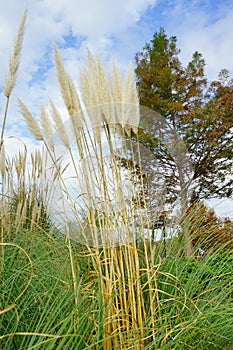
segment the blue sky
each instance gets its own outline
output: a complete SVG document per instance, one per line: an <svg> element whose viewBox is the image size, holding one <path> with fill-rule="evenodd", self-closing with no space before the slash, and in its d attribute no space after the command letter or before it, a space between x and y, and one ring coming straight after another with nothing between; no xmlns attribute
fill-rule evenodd
<svg viewBox="0 0 233 350"><path fill-rule="evenodd" d="M51 97L57 96L56 78L54 72L52 52L52 45L55 41L60 48L66 67L74 79L78 79L78 72L85 60L85 51L88 46L93 53L98 52L107 65L113 56L124 72L129 61L134 62L135 53L141 50L146 43L152 39L154 33L164 26L168 36L176 35L178 41L177 45L181 49L180 58L185 65L191 58L193 52L197 50L202 53L206 61L206 72L209 79L215 79L220 69L227 68L233 75L233 43L232 39L233 25L233 2L229 0L100 0L56 0L56 6L54 0L10 0L6 1L0 0L1 5L0 20L0 60L1 64L0 79L0 86L2 86L8 67L8 60L11 53L14 39L21 16L25 8L28 7L28 16L20 69L14 96L20 97L36 111L39 101L46 100L47 94Z"/></svg>
<svg viewBox="0 0 233 350"><path fill-rule="evenodd" d="M106 65L114 58L124 72L130 60L133 64L136 52L141 50L146 43L152 39L154 33L163 26L169 36L177 36L177 45L181 49L180 58L183 64L187 64L196 50L202 53L206 61L206 73L209 79L215 79L222 68L228 69L233 77L233 0L55 0L0 0L1 7L0 16L0 87L2 87L8 68L8 61L11 54L14 40L20 19L26 7L28 8L28 15L20 68L16 85L12 96L7 127L7 136L14 135L22 138L25 143L32 149L36 147L36 143L27 131L17 108L16 98L21 98L31 111L37 114L41 102L48 104L48 96L62 109L62 104L59 92L53 63L52 46L55 41L59 47L66 67L74 80L78 81L79 68L85 63L85 52L87 47L94 53L99 53ZM0 117L3 112L5 103L4 96L0 95ZM14 144L9 147L9 152L15 152L18 145Z"/></svg>

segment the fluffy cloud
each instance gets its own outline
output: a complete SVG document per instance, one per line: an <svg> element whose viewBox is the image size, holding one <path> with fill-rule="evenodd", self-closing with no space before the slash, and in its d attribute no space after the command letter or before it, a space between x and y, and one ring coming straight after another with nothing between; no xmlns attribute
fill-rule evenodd
<svg viewBox="0 0 233 350"><path fill-rule="evenodd" d="M233 4L227 0L219 2L199 1L201 0L191 1L177 0L176 5L168 8L166 15L170 20L168 23L169 32L173 35L177 35L179 47L182 49L181 56L182 61L186 63L190 60L194 51L198 51L202 53L206 62L206 70L207 74L210 79L216 79L219 71L224 68L228 69L233 75L233 62L232 58L233 54L233 44L232 40L233 24Z"/></svg>
<svg viewBox="0 0 233 350"><path fill-rule="evenodd" d="M93 0L57 0L55 5L54 0L32 0L28 5L28 15L21 62L18 78L11 104L8 121L12 122L16 119L17 110L15 106L15 96L23 99L27 105L35 111L38 107L38 102L46 102L47 95L57 97L58 91L52 61L52 45L55 41L61 48L62 55L65 61L66 66L73 76L77 75L77 69L83 61L86 45L92 50L100 52L103 58L109 57L112 47L113 38L136 24L147 9L155 4L156 0L116 0L112 1L104 0L97 1ZM4 34L0 41L0 59L1 63L0 80L0 86L2 86L8 67L8 62L12 49L14 39L21 16L27 6L27 0L16 1L10 0L5 3L0 15L0 32ZM79 46L78 51L71 46ZM4 98L0 103L4 107Z"/></svg>

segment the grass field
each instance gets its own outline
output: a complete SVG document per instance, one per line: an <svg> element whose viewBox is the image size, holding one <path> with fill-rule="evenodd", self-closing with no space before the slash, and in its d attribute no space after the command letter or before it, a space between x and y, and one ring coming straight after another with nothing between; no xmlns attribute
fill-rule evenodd
<svg viewBox="0 0 233 350"><path fill-rule="evenodd" d="M13 230L4 246L4 264L2 258L1 281L0 349L144 349L232 349L233 343L232 323L233 325L232 270L233 255L232 251L217 252L200 260L180 257L177 250L177 257L161 259L158 254L159 246L154 247L154 253L142 243L114 248L90 250L72 241L72 265L70 259L70 250L64 237L52 235L41 228L31 229L23 229L15 235Z"/></svg>

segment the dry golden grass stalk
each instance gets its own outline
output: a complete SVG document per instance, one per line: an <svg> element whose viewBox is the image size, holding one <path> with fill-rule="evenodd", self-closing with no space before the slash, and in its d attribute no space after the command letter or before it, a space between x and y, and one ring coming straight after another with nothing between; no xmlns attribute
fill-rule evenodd
<svg viewBox="0 0 233 350"><path fill-rule="evenodd" d="M43 135L41 129L39 125L28 109L23 102L19 99L18 100L18 105L20 109L20 111L24 118L29 129L38 141L39 140L43 140Z"/></svg>
<svg viewBox="0 0 233 350"><path fill-rule="evenodd" d="M13 54L10 60L9 67L9 72L6 78L5 83L3 90L5 95L7 98L4 115L3 118L2 126L0 140L0 151L1 149L3 144L5 128L9 104L9 98L14 87L17 75L17 73L20 61L20 56L22 48L22 44L24 32L25 24L27 15L27 11L26 9L22 18L21 22L19 26L18 33L15 42L14 47Z"/></svg>
<svg viewBox="0 0 233 350"><path fill-rule="evenodd" d="M119 126L129 134L131 127L136 131L139 123L139 103L133 70L131 64L129 67L124 80L123 80L120 72L113 61L111 76L106 73L103 64L98 56L95 58L88 50L88 61L87 66L82 69L80 76L80 87L84 103L88 110L93 111L93 115L90 116L93 128L102 124L103 122L107 124L110 129L117 129ZM93 106L97 106L94 110Z"/></svg>
<svg viewBox="0 0 233 350"><path fill-rule="evenodd" d="M68 110L71 118L78 118L78 116L81 110L81 106L79 98L77 91L77 90L73 81L69 75L68 74L67 78L69 85L70 95L72 99L72 106L70 110ZM82 122L78 120L77 120L77 122Z"/></svg>
<svg viewBox="0 0 233 350"><path fill-rule="evenodd" d="M55 44L54 47L54 56L59 84L63 100L65 104L69 114L73 119L74 115L77 118L81 109L79 98L74 84L72 80L68 74L66 72L58 49Z"/></svg>
<svg viewBox="0 0 233 350"><path fill-rule="evenodd" d="M67 134L67 132L64 126L64 123L62 119L59 111L51 100L50 101L50 106L53 120L55 124L55 128L59 136L66 148L70 148L70 143L69 138Z"/></svg>
<svg viewBox="0 0 233 350"><path fill-rule="evenodd" d="M119 68L114 60L112 60L111 69L111 91L113 98L116 103L120 103L122 102L123 90L123 80L121 72Z"/></svg>
<svg viewBox="0 0 233 350"><path fill-rule="evenodd" d="M68 110L70 111L72 107L72 99L70 95L70 89L69 85L68 76L66 72L65 71L63 63L58 49L56 45L54 45L54 56L57 72L58 80L62 96L64 102Z"/></svg>
<svg viewBox="0 0 233 350"><path fill-rule="evenodd" d="M6 164L2 171L1 175L4 180L1 187L0 208L0 225L6 235L10 234L10 232L17 232L23 227L32 227L38 224L41 219L45 219L44 203L45 193L42 193L44 189L43 184L46 168L44 165L44 156L39 149L33 154L31 154L31 165L28 165L27 150L26 148L22 151L20 151L10 158L9 155L4 155L4 160L2 160L2 165ZM46 194L49 199L49 193L46 193ZM5 150L2 148L1 153Z"/></svg>
<svg viewBox="0 0 233 350"><path fill-rule="evenodd" d="M8 75L7 75L4 87L4 93L6 97L9 97L15 84L18 69L20 61L20 57L22 48L23 37L24 35L25 25L27 14L27 10L25 10L19 26L18 33L15 41L13 53L11 59L10 57L9 70Z"/></svg>
<svg viewBox="0 0 233 350"><path fill-rule="evenodd" d="M53 130L48 114L44 106L42 104L41 106L41 124L43 132L44 137L49 147L53 152L54 149Z"/></svg>
<svg viewBox="0 0 233 350"><path fill-rule="evenodd" d="M4 186L5 180L6 163L6 159L5 150L4 143L0 149L0 170L1 176L2 186Z"/></svg>
<svg viewBox="0 0 233 350"><path fill-rule="evenodd" d="M100 132L101 126L103 122L103 104L109 104L109 98L107 98L108 92L108 80L105 72L99 57L94 57L88 49L87 54L88 58L87 65L81 70L80 75L79 83L82 97L86 111L90 120L92 129L95 134L96 141L100 144L101 142L101 136Z"/></svg>
<svg viewBox="0 0 233 350"><path fill-rule="evenodd" d="M124 113L126 114L125 126L127 134L130 135L130 128L131 130L131 127L136 134L139 123L140 118L139 107L139 99L135 81L133 68L131 64L129 64L128 70L124 79L123 86L123 90L122 103L124 107L125 105L125 109Z"/></svg>
<svg viewBox="0 0 233 350"><path fill-rule="evenodd" d="M106 73L102 62L99 56L96 56L96 59L88 50L88 59L89 67L88 65L89 71L89 78L91 75L93 83L92 89L94 90L93 93L96 93L97 99L97 104L100 105L110 104L113 102L109 87L109 79L107 73ZM105 117L107 122L111 116L112 115L106 115Z"/></svg>

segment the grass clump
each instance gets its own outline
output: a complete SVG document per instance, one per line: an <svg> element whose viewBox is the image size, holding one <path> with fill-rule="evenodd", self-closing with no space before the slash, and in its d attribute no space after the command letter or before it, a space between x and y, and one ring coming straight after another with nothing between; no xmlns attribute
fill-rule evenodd
<svg viewBox="0 0 233 350"><path fill-rule="evenodd" d="M1 277L1 308L6 310L0 317L0 341L2 349L129 349L133 347L140 349L213 349L231 349L233 342L231 329L232 321L232 278L231 267L233 256L231 251L220 251L203 259L177 257L162 260L156 255L149 266L144 256L149 252L129 245L90 252L86 247L72 241L73 266L75 271L77 289L74 293L69 251L65 237L56 235L50 237L41 229L22 230L20 234L11 238L11 245L5 249L5 270ZM27 250L27 257L21 249ZM6 309L10 305L15 305L10 309Z"/></svg>

